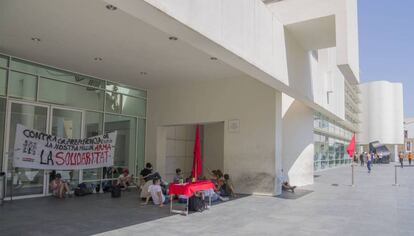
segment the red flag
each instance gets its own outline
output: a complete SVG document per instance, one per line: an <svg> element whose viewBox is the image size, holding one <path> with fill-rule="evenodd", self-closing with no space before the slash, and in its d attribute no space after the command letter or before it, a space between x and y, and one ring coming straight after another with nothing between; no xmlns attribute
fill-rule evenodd
<svg viewBox="0 0 414 236"><path fill-rule="evenodd" d="M194 148L194 156L192 170L192 176L196 181L201 174L202 170L201 152L200 133L200 129L199 125L197 125L196 130L196 134Z"/></svg>
<svg viewBox="0 0 414 236"><path fill-rule="evenodd" d="M356 143L355 138L355 134L353 134L352 139L351 139L349 144L346 150L347 150L347 152L350 158L352 158L355 151L355 147Z"/></svg>

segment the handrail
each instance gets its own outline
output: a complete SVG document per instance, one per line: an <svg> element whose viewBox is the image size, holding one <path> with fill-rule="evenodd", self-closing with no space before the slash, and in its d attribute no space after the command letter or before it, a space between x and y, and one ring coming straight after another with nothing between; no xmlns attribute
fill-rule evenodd
<svg viewBox="0 0 414 236"><path fill-rule="evenodd" d="M397 171L397 167L403 168L406 167L404 168L409 167L414 167L414 165L403 165L405 164L401 165L402 164L398 165L394 165L395 169L394 182L393 186L399 186L398 181Z"/></svg>

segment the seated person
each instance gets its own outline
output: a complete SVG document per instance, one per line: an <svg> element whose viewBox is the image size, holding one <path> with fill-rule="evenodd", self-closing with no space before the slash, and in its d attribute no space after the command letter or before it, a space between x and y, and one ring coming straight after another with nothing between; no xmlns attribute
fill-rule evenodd
<svg viewBox="0 0 414 236"><path fill-rule="evenodd" d="M174 177L173 182L176 183L183 183L184 181L184 180L181 169L179 168L177 168L176 171L176 175Z"/></svg>
<svg viewBox="0 0 414 236"><path fill-rule="evenodd" d="M159 207L163 207L165 202L166 204L168 200L163 194L162 191L160 184L161 183L160 179L156 179L153 179L153 184L148 187L148 191L150 194L150 196L147 196L146 200L144 204L147 205L151 196L153 202L155 205L159 205Z"/></svg>
<svg viewBox="0 0 414 236"><path fill-rule="evenodd" d="M130 173L126 167L124 170L123 168L122 174L118 177L117 184L117 185L121 187L121 189L127 189L128 187L132 182L132 176L128 174Z"/></svg>
<svg viewBox="0 0 414 236"><path fill-rule="evenodd" d="M283 169L281 171L281 176L280 174L279 179L282 184L282 190L284 191L288 191L288 190L292 191L293 194L294 192L294 188L295 190L296 186L291 186L289 183L287 178L284 174Z"/></svg>
<svg viewBox="0 0 414 236"><path fill-rule="evenodd" d="M152 164L150 163L146 163L145 167L140 173L141 181L141 185L146 184L144 183L148 181L150 176L151 176L153 170L152 169Z"/></svg>
<svg viewBox="0 0 414 236"><path fill-rule="evenodd" d="M223 184L220 189L221 195L222 196L228 196L235 197L234 188L231 180L229 175L228 174L224 174L224 180Z"/></svg>
<svg viewBox="0 0 414 236"><path fill-rule="evenodd" d="M207 190L202 190L204 197L207 199L211 198L211 202L215 202L220 200L224 201L227 199L223 198L212 189L205 189Z"/></svg>
<svg viewBox="0 0 414 236"><path fill-rule="evenodd" d="M70 190L67 182L61 179L61 174L59 173L55 175L55 179L51 181L50 186L51 189L53 193L53 196L60 198L64 198L66 193L69 193Z"/></svg>
<svg viewBox="0 0 414 236"><path fill-rule="evenodd" d="M140 172L141 182L141 186L145 184L147 182L156 178L161 179L161 177L158 172L153 172L152 164L150 163L146 163L146 165L144 169Z"/></svg>

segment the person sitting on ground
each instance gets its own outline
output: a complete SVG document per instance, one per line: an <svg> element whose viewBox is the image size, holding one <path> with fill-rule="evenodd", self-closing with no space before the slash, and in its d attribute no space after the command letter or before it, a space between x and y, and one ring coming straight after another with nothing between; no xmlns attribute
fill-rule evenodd
<svg viewBox="0 0 414 236"><path fill-rule="evenodd" d="M144 205L148 204L150 197L155 205L159 205L159 207L163 207L166 202L166 197L163 195L162 190L160 184L161 183L160 179L158 179L156 178L152 180L153 184L148 187L148 193L150 193L149 197L148 195L144 204Z"/></svg>
<svg viewBox="0 0 414 236"><path fill-rule="evenodd" d="M205 189L207 190L202 190L203 194L207 199L210 198L211 198L211 202L215 202L219 200L223 201L224 202L229 200L229 198L225 196L221 196L220 193L220 191L216 189Z"/></svg>
<svg viewBox="0 0 414 236"><path fill-rule="evenodd" d="M141 181L141 185L145 184L149 179L153 171L152 166L152 164L148 162L149 163L146 163L145 167L140 173Z"/></svg>
<svg viewBox="0 0 414 236"><path fill-rule="evenodd" d="M149 194L148 191L148 187L152 184L152 180L155 179L159 179L161 183L161 187L164 193L166 193L168 183L162 181L162 177L161 176L158 172L154 172L151 163L146 163L146 165L144 169L140 172L140 185L139 189L141 189L140 196L141 199L146 199Z"/></svg>
<svg viewBox="0 0 414 236"><path fill-rule="evenodd" d="M127 189L130 184L131 186L132 181L132 177L133 176L129 175L129 171L126 167L124 170L123 168L122 174L118 177L117 184L117 185L121 187L121 189L125 190Z"/></svg>
<svg viewBox="0 0 414 236"><path fill-rule="evenodd" d="M141 185L145 184L147 182L156 178L158 179L162 179L159 173L153 170L152 164L150 163L146 163L146 165L144 169L140 172L141 181Z"/></svg>
<svg viewBox="0 0 414 236"><path fill-rule="evenodd" d="M222 186L221 187L221 192L223 192L225 193L221 195L223 196L228 196L235 197L235 194L233 185L229 175L228 174L224 174L224 182Z"/></svg>
<svg viewBox="0 0 414 236"><path fill-rule="evenodd" d="M67 193L69 193L70 189L68 183L65 181L61 179L61 174L59 173L55 175L55 179L51 181L50 186L52 190L53 194L53 196L57 197L61 199L64 198Z"/></svg>
<svg viewBox="0 0 414 236"><path fill-rule="evenodd" d="M221 189L219 188L224 184L224 180L222 171L218 169L217 170L209 171L209 173L212 177L210 179L216 186L217 189Z"/></svg>
<svg viewBox="0 0 414 236"><path fill-rule="evenodd" d="M177 184L179 183L183 183L184 182L184 178L182 174L182 172L180 168L177 168L176 170L176 174L173 179L173 182Z"/></svg>
<svg viewBox="0 0 414 236"><path fill-rule="evenodd" d="M281 173L279 177L279 179L282 184L282 189L283 191L287 191L290 190L293 194L294 192L294 188L295 190L296 186L291 186L288 181L288 179L284 174L283 169L281 169Z"/></svg>

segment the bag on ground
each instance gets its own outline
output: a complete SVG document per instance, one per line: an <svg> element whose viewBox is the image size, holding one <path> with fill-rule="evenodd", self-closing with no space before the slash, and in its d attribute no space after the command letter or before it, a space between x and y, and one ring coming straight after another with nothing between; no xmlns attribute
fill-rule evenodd
<svg viewBox="0 0 414 236"><path fill-rule="evenodd" d="M113 198L117 198L121 197L121 187L119 186L114 186L112 189L111 193L111 197Z"/></svg>
<svg viewBox="0 0 414 236"><path fill-rule="evenodd" d="M90 194L92 194L93 190L92 186L90 184L84 183L80 183L76 189L75 187L74 194L77 196L84 196Z"/></svg>
<svg viewBox="0 0 414 236"><path fill-rule="evenodd" d="M189 198L189 211L203 212L205 204L204 200L201 197L193 196Z"/></svg>

